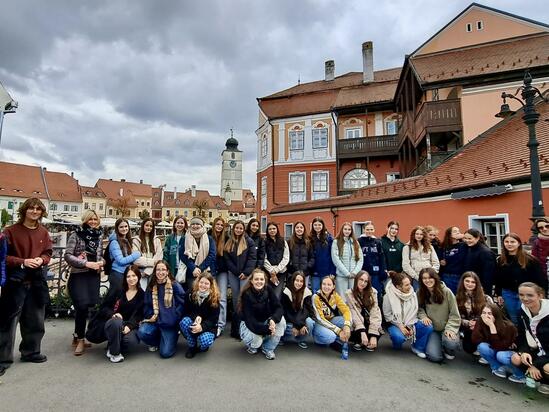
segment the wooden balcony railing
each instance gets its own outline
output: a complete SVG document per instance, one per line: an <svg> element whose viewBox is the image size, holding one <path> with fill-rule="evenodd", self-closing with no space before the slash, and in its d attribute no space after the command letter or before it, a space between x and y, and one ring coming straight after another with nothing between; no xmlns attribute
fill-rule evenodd
<svg viewBox="0 0 549 412"><path fill-rule="evenodd" d="M337 151L339 158L353 158L369 156L377 156L396 155L398 151L398 135L390 135L366 137L339 140L337 144L338 146Z"/></svg>

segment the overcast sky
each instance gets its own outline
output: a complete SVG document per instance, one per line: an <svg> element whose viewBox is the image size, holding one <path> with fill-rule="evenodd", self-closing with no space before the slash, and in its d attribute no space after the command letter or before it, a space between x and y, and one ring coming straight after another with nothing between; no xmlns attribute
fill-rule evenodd
<svg viewBox="0 0 549 412"><path fill-rule="evenodd" d="M19 104L17 114L6 114L0 147L0 160L42 165L51 170L74 173L83 185L94 185L99 177L146 182L155 185L166 183L168 188L181 190L193 184L218 195L220 187L220 155L232 127L244 153L244 186L255 190L257 107L257 98L295 85L299 77L303 83L324 78L324 60L335 59L336 75L362 70L361 43L368 40L374 41L374 65L376 70L403 65L403 58L469 5L470 1L441 2L437 0L405 1L255 0L184 1L106 0L83 1L69 0L2 1L0 8L0 80ZM487 5L543 22L549 22L549 9L546 1L503 0L482 2Z"/></svg>

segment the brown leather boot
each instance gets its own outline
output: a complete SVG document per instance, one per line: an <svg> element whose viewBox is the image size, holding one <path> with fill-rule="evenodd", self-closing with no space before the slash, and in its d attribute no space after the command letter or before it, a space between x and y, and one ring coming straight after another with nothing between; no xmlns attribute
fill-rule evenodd
<svg viewBox="0 0 549 412"><path fill-rule="evenodd" d="M84 339L78 339L77 342L77 344L74 351L74 355L76 356L80 356L84 353L85 347L85 343Z"/></svg>

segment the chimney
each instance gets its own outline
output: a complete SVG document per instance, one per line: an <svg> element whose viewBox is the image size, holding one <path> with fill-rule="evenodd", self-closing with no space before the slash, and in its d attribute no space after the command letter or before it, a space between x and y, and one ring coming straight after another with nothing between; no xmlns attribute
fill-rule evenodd
<svg viewBox="0 0 549 412"><path fill-rule="evenodd" d="M121 182L126 182L126 179L121 179Z"/></svg>
<svg viewBox="0 0 549 412"><path fill-rule="evenodd" d="M325 81L333 81L335 77L335 64L334 60L329 60L325 62Z"/></svg>
<svg viewBox="0 0 549 412"><path fill-rule="evenodd" d="M192 197L196 197L196 185L191 185L191 195Z"/></svg>
<svg viewBox="0 0 549 412"><path fill-rule="evenodd" d="M174 186L174 199L178 198L177 197L177 188L178 187Z"/></svg>
<svg viewBox="0 0 549 412"><path fill-rule="evenodd" d="M363 83L374 82L374 76L373 53L373 41L367 41L362 44L363 68Z"/></svg>
<svg viewBox="0 0 549 412"><path fill-rule="evenodd" d="M71 174L71 178L74 178L74 172L71 172L70 176Z"/></svg>
<svg viewBox="0 0 549 412"><path fill-rule="evenodd" d="M125 189L121 188L119 190L119 196L122 197L124 196L124 190Z"/></svg>
<svg viewBox="0 0 549 412"><path fill-rule="evenodd" d="M143 179L140 179L139 183L142 184L143 184Z"/></svg>

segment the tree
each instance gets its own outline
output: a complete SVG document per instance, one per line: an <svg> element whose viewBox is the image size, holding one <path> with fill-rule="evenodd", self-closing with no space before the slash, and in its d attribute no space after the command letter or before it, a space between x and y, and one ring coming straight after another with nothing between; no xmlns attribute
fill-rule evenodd
<svg viewBox="0 0 549 412"><path fill-rule="evenodd" d="M204 218L205 218L205 213L207 212L205 211L209 209L209 203L207 199L197 199L193 201L193 206L197 213L197 216Z"/></svg>
<svg viewBox="0 0 549 412"><path fill-rule="evenodd" d="M1 226L4 227L11 219L11 215L7 211L6 209L2 209L1 214Z"/></svg>
<svg viewBox="0 0 549 412"><path fill-rule="evenodd" d="M145 209L140 212L139 213L138 215L141 220L143 220L150 217L150 214L148 210Z"/></svg>
<svg viewBox="0 0 549 412"><path fill-rule="evenodd" d="M115 209L117 215L119 214L124 217L125 216L129 216L130 214L130 210L129 205L130 201L129 198L124 196L114 200L113 205Z"/></svg>

